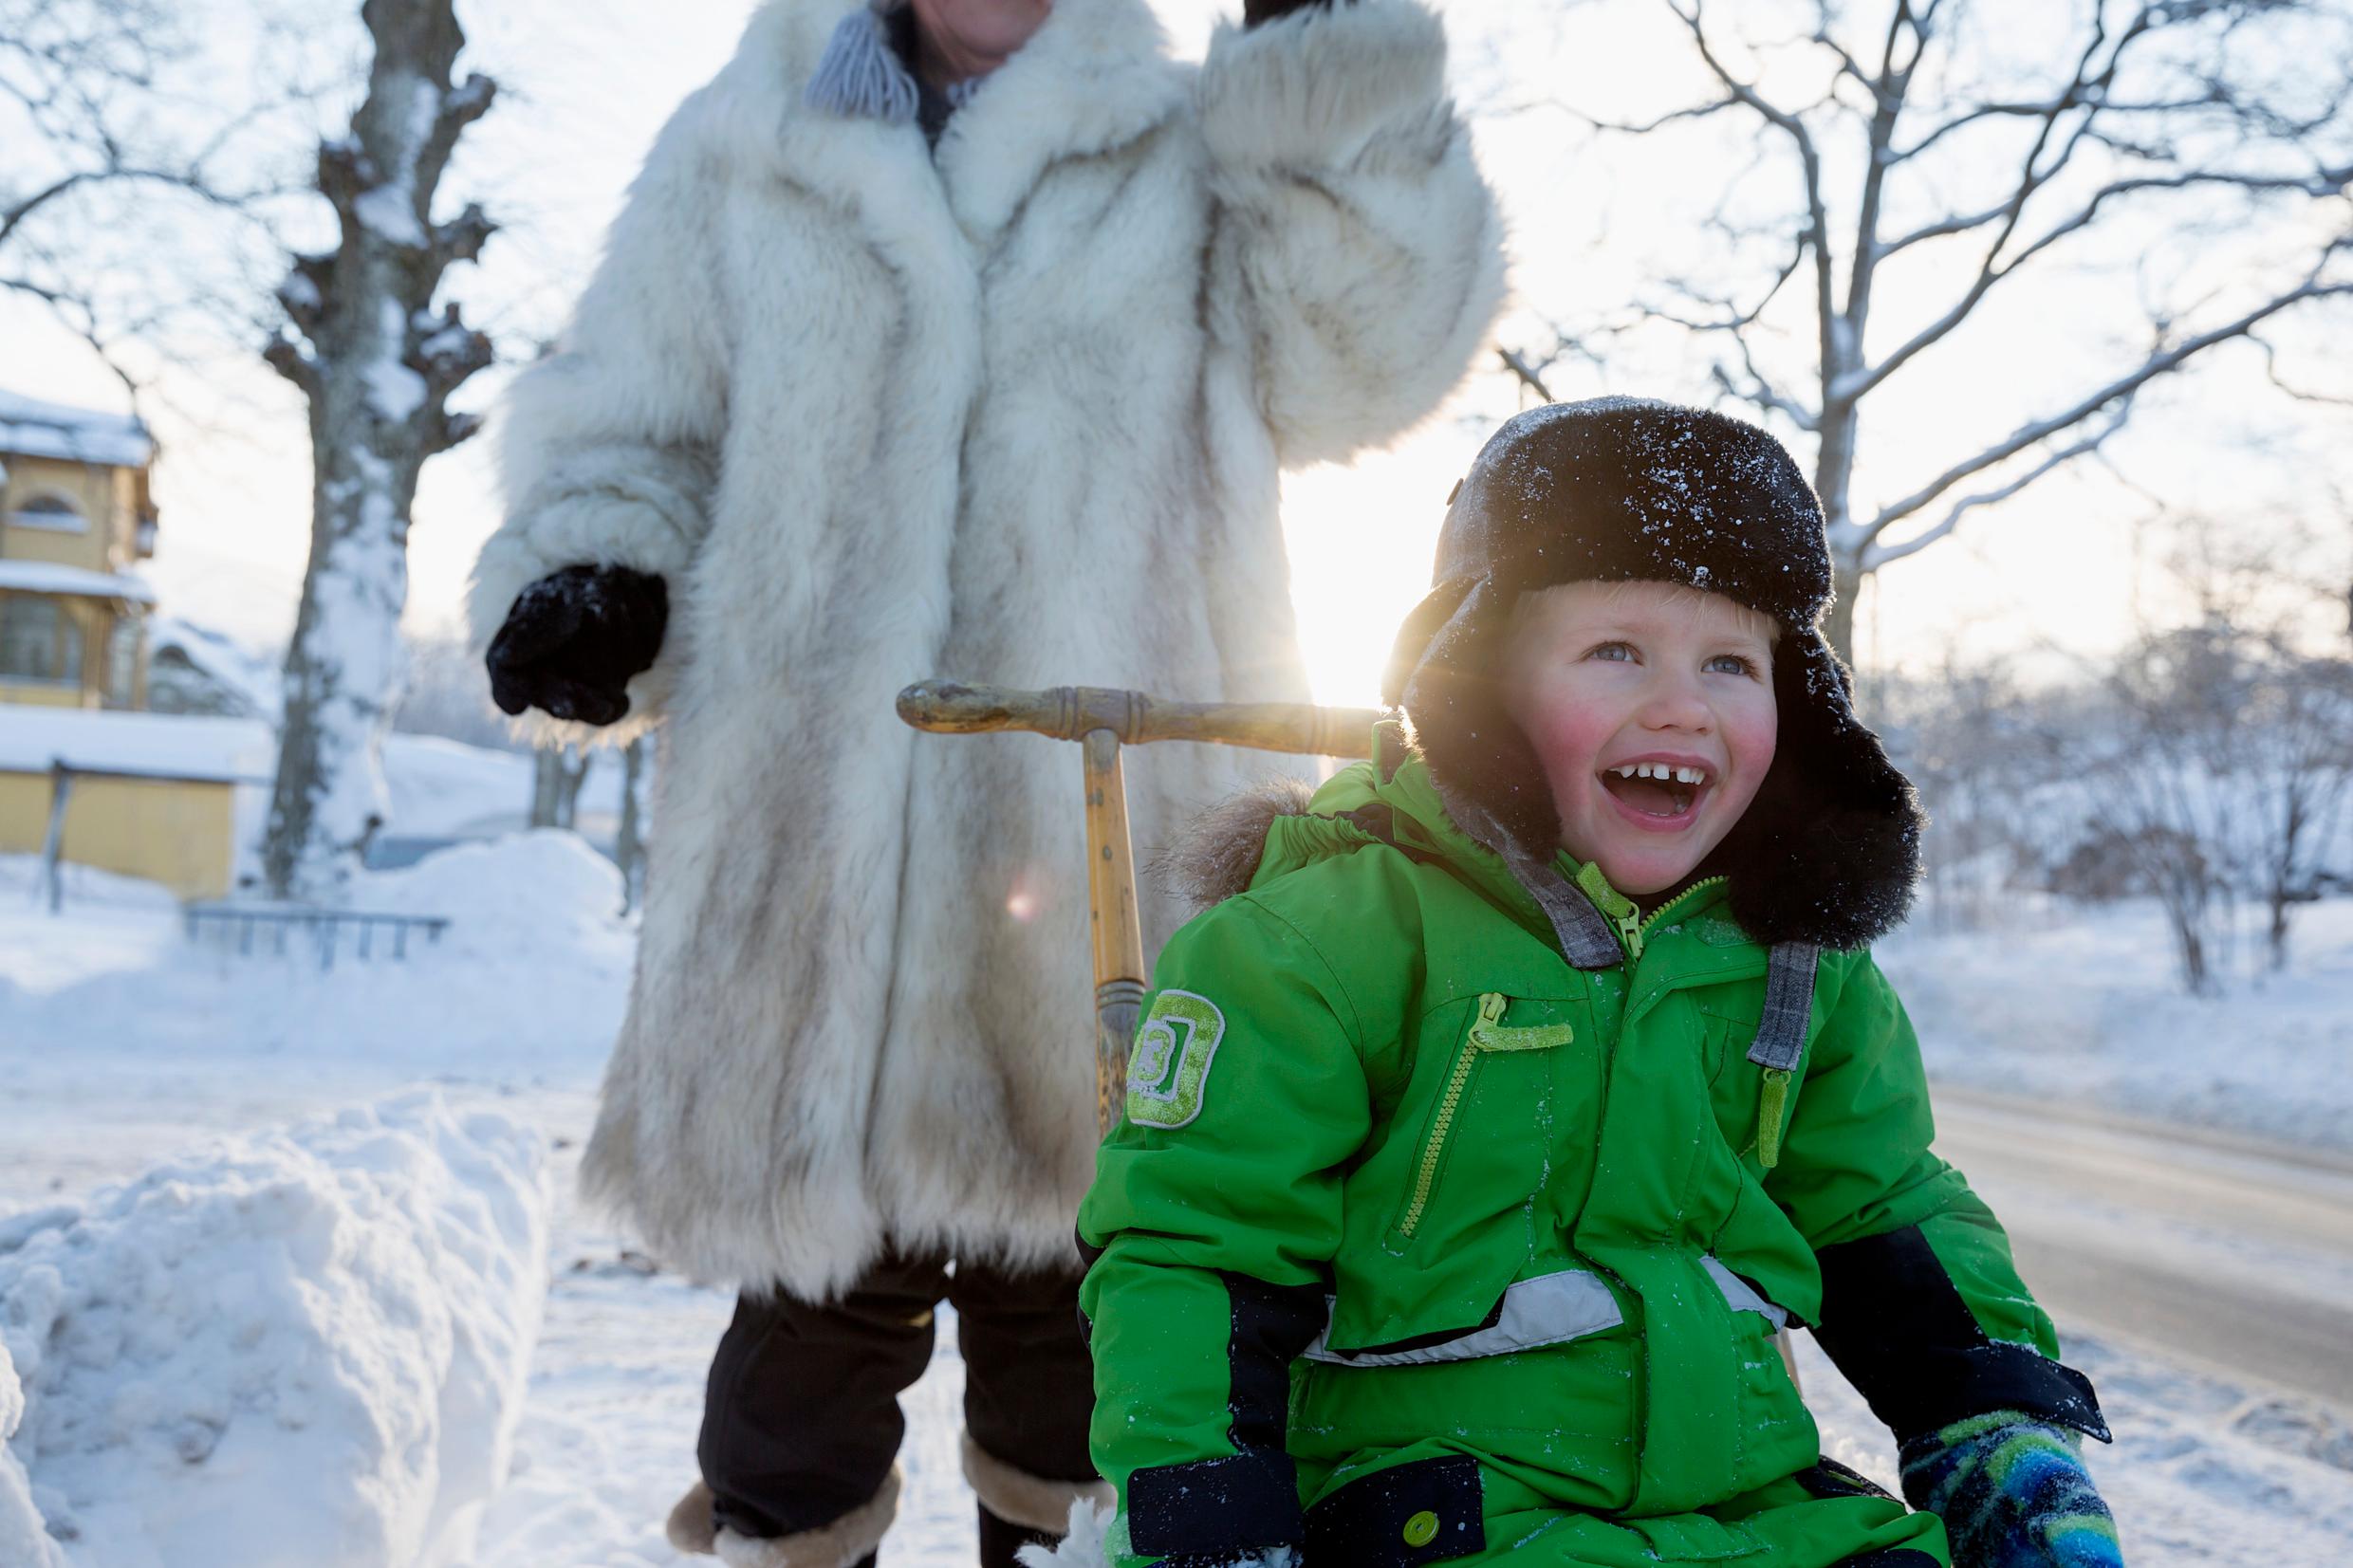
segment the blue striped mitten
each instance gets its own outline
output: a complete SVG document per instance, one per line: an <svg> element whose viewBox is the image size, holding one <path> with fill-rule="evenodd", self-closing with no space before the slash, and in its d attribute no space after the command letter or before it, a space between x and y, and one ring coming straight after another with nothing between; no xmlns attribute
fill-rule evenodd
<svg viewBox="0 0 2353 1568"><path fill-rule="evenodd" d="M2122 1568L2115 1521L2082 1463L2077 1435L2015 1411L1998 1411L1960 1421L1901 1445L1901 1485L1912 1507L1937 1514L1946 1524L1955 1568Z"/></svg>

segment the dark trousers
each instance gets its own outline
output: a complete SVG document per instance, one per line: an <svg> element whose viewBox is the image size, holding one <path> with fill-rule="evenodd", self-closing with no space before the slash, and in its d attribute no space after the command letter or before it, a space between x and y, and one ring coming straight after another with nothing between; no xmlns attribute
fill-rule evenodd
<svg viewBox="0 0 2353 1568"><path fill-rule="evenodd" d="M712 1365L697 1458L720 1524L747 1537L772 1538L823 1527L870 1501L884 1484L905 1430L898 1395L918 1379L933 1355L936 1306L944 1299L954 1306L966 1375L965 1427L980 1448L1012 1467L1048 1480L1093 1480L1086 1435L1093 1399L1091 1364L1080 1333L1076 1295L1080 1269L1017 1275L934 1256L892 1256L874 1266L841 1301L819 1305L781 1296L742 1295Z"/></svg>

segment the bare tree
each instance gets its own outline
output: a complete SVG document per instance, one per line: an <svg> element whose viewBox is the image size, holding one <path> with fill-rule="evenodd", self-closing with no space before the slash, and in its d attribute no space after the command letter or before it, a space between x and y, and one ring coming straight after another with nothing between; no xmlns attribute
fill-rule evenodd
<svg viewBox="0 0 2353 1568"><path fill-rule="evenodd" d="M288 653L280 758L261 858L273 896L330 897L347 881L382 817L380 742L400 685L398 624L407 593L406 538L420 466L475 433L478 418L448 409L450 394L493 359L489 339L465 325L455 304L432 311L446 269L477 255L494 228L477 205L439 224L431 216L435 192L460 134L491 106L495 84L477 74L454 86L451 71L464 41L450 0L365 0L360 14L375 46L367 91L348 136L325 142L318 155L318 183L339 220L335 249L298 257L278 296L296 335L281 335L266 356L307 397L314 463L313 539L294 638Z"/></svg>
<svg viewBox="0 0 2353 1568"><path fill-rule="evenodd" d="M1605 135L1656 136L1700 121L1753 126L1758 166L1731 165L1709 232L1730 258L1709 273L1668 268L1650 296L1595 320L1555 322L1551 345L1505 350L1505 366L1543 397L1554 366L1578 357L1606 361L1621 335L1665 326L1686 335L1716 391L1809 436L1839 581L1831 641L1851 661L1855 593L1864 577L1946 539L1964 518L2099 452L2129 418L2137 393L2230 341L2252 341L2300 308L2352 293L2353 22L2338 0L2095 0L2069 8L2073 35L2055 72L1986 64L2028 7L2004 17L1962 0L1742 5L1738 15L1751 28L1793 23L1794 37L1756 46L1708 0L1658 0L1713 86L1698 99L1638 122L1578 117ZM2196 276L2146 280L2144 341L2103 364L2096 347L2051 359L2004 391L2013 429L1905 480L1875 469L1878 502L1860 506L1855 489L1867 409L1890 383L1981 328L1989 301L2007 300L2118 232L2179 236L2194 231L2211 236L2270 235L2268 265L2217 287ZM1769 180L1788 194L1777 216L1756 217L1757 190ZM1879 314L1882 299L1902 299L1905 321L1893 331Z"/></svg>
<svg viewBox="0 0 2353 1568"><path fill-rule="evenodd" d="M2122 653L2102 686L2105 704L2081 714L2051 738L2059 774L2081 787L2100 846L2131 865L2136 885L2158 897L2172 926L2181 974L2195 992L2218 989L2241 898L2262 907L2267 963L2286 967L2293 909L2317 897L2330 855L2344 851L2340 832L2353 782L2353 661L2316 647L2334 595L2305 574L2309 553L2291 562L2245 544L2244 532L2192 518L2173 526L2182 537L2170 563L2172 580L2190 597L2191 618L2182 624L2143 631Z"/></svg>
<svg viewBox="0 0 2353 1568"><path fill-rule="evenodd" d="M294 114L310 99L309 86L284 69L225 70L206 7L154 0L0 0L0 294L30 303L84 341L136 396L143 387L130 345L157 355L191 327L250 328L251 317L238 303L235 257L272 248L273 215L291 186L280 175L281 156L296 148ZM241 5L238 36L266 42L272 23ZM269 83L258 93L241 90L252 79Z"/></svg>

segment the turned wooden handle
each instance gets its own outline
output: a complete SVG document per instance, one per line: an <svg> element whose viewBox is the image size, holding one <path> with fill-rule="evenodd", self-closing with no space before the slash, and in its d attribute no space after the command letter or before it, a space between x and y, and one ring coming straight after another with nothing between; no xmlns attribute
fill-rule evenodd
<svg viewBox="0 0 2353 1568"><path fill-rule="evenodd" d="M1108 730L1124 746L1173 740L1226 745L1282 752L1357 759L1370 755L1371 729L1384 716L1377 710L1279 703L1186 703L1167 701L1127 690L1071 687L1031 691L934 680L907 687L896 703L902 721L922 730L950 733L1018 730L1076 742L1094 731Z"/></svg>

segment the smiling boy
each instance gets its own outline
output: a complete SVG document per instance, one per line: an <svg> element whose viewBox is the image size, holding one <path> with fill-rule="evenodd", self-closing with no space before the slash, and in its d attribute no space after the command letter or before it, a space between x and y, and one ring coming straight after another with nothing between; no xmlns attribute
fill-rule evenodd
<svg viewBox="0 0 2353 1568"><path fill-rule="evenodd" d="M1734 1560L1746 1568L2095 1568L2119 1561L2113 1524L2080 1463L2076 1433L2106 1437L2090 1384L2065 1366L1991 1213L1936 1154L1917 1041L1866 946L1901 920L1917 871L1918 815L1910 787L1851 711L1844 675L1817 631L1831 585L1819 506L1786 452L1760 430L1705 412L1612 398L1529 411L1497 433L1450 502L1434 590L1401 631L1387 693L1413 728L1381 727L1374 756L1303 802L1223 813L1192 850L1214 906L1168 944L1137 1042L1125 1109L1080 1216L1097 1394L1092 1454L1121 1500L1102 1544L1112 1561L1359 1568L1462 1560L1592 1568ZM1900 1440L1907 1506L1827 1459L1772 1337L1805 1324Z"/></svg>

